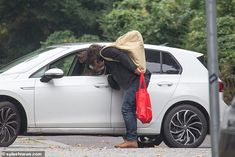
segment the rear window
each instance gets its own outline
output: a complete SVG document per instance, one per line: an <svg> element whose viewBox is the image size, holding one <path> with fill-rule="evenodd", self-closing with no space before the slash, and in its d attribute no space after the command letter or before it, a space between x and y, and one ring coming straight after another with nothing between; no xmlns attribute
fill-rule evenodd
<svg viewBox="0 0 235 157"><path fill-rule="evenodd" d="M204 65L204 67L208 68L207 67L207 64L206 59L204 55L201 56L196 58Z"/></svg>

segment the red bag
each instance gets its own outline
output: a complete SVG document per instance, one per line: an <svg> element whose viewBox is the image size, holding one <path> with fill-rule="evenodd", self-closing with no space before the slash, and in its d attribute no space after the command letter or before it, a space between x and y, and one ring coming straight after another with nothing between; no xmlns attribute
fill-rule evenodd
<svg viewBox="0 0 235 157"><path fill-rule="evenodd" d="M150 123L152 119L152 111L150 99L149 93L148 93L145 80L144 77L144 73L141 73L140 78L139 88L137 92L136 93L136 110L137 118L143 123Z"/></svg>

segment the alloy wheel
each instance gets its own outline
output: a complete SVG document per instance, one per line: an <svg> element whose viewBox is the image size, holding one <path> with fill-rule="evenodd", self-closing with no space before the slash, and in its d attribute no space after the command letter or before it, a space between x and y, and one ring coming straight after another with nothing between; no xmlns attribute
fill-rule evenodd
<svg viewBox="0 0 235 157"><path fill-rule="evenodd" d="M0 109L0 144L3 145L8 143L17 136L17 134L18 130L17 130L19 126L18 126L19 124L17 120L17 117L16 113L11 107L6 106Z"/></svg>
<svg viewBox="0 0 235 157"><path fill-rule="evenodd" d="M190 110L179 110L181 111L176 112L171 119L170 123L169 124L170 133L172 137L176 142L181 144L182 145L189 145L193 144L201 137L203 130L203 125L202 121L198 115L194 112Z"/></svg>

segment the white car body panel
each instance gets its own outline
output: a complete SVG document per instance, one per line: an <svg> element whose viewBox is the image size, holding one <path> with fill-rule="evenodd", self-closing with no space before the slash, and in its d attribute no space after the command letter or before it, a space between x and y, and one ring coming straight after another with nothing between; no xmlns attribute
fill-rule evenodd
<svg viewBox="0 0 235 157"><path fill-rule="evenodd" d="M27 123L28 127L35 127L34 110L34 81L32 80L29 81L28 79L26 80L21 80L15 79L12 81L0 81L0 95L2 95L14 98L15 99L21 104L23 104L26 114L28 122L27 120Z"/></svg>
<svg viewBox="0 0 235 157"><path fill-rule="evenodd" d="M51 127L58 128L89 127L99 128L106 127L110 127L110 115L111 93L110 88L108 88L108 84L106 76L92 76L94 77L86 76L75 76L71 77L64 77L60 79L55 79L47 83L43 83L38 79L36 80L35 91L35 107L36 127Z"/></svg>

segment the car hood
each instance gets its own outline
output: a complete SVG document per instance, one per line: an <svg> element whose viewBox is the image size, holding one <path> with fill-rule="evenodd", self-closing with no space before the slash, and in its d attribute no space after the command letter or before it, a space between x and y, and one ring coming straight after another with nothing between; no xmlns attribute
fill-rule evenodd
<svg viewBox="0 0 235 157"><path fill-rule="evenodd" d="M0 81L7 81L15 79L20 75L20 73L6 74L2 73L1 75L0 73Z"/></svg>

